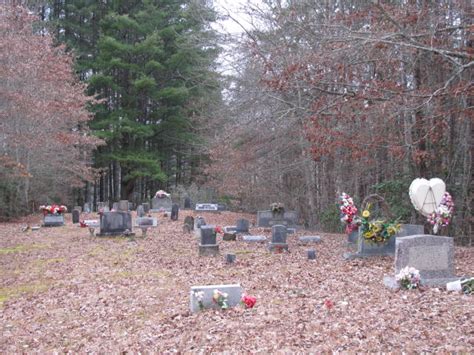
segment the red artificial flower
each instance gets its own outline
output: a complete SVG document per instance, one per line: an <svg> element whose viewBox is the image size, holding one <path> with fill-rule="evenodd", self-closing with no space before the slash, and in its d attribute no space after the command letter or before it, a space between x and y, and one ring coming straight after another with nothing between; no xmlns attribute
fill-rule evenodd
<svg viewBox="0 0 474 355"><path fill-rule="evenodd" d="M241 301L245 306L245 308L253 308L256 303L256 298L251 296L243 295Z"/></svg>
<svg viewBox="0 0 474 355"><path fill-rule="evenodd" d="M324 301L324 306L329 310L330 310L334 307L334 303L330 300L329 299Z"/></svg>
<svg viewBox="0 0 474 355"><path fill-rule="evenodd" d="M223 229L219 226L216 226L214 230L215 230L216 233L222 234L224 233Z"/></svg>

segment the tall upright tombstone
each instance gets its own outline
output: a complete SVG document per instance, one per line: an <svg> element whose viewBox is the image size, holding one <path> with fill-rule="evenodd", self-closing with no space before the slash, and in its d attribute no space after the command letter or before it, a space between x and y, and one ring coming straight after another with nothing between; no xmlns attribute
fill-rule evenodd
<svg viewBox="0 0 474 355"><path fill-rule="evenodd" d="M171 217L170 215L171 220L176 221L178 220L179 210L179 205L177 204L173 204L172 206L171 213Z"/></svg>
<svg viewBox="0 0 474 355"><path fill-rule="evenodd" d="M272 251L277 251L288 250L287 237L287 231L286 226L282 225L276 225L272 226L272 240L269 244L269 250Z"/></svg>
<svg viewBox="0 0 474 355"><path fill-rule="evenodd" d="M142 203L143 208L145 213L149 213L150 209L150 204L147 202L143 202L145 203Z"/></svg>
<svg viewBox="0 0 474 355"><path fill-rule="evenodd" d="M184 200L184 209L191 209L191 201L190 197L186 197Z"/></svg>
<svg viewBox="0 0 474 355"><path fill-rule="evenodd" d="M405 267L412 267L419 270L421 284L425 286L441 286L445 287L448 282L453 281L460 278L454 276L454 247L453 238L449 237L429 235L413 235L396 239L395 264L395 276ZM384 277L384 284L391 288L397 288L397 284L394 277Z"/></svg>
<svg viewBox="0 0 474 355"><path fill-rule="evenodd" d="M118 211L127 212L129 211L129 204L128 200L120 200L118 203Z"/></svg>
<svg viewBox="0 0 474 355"><path fill-rule="evenodd" d="M104 212L100 217L100 232L99 236L111 236L122 235L126 233L131 234L132 232L132 217L130 212L121 211Z"/></svg>
<svg viewBox="0 0 474 355"><path fill-rule="evenodd" d="M80 211L76 209L75 208L72 212L72 223L75 224L79 223L80 217Z"/></svg>
<svg viewBox="0 0 474 355"><path fill-rule="evenodd" d="M141 205L140 204L137 208L137 216L140 217L144 217L145 215L145 211L143 206Z"/></svg>
<svg viewBox="0 0 474 355"><path fill-rule="evenodd" d="M91 208L89 203L85 203L83 209L84 213L91 213Z"/></svg>
<svg viewBox="0 0 474 355"><path fill-rule="evenodd" d="M200 227L200 233L199 256L216 256L219 252L219 247L217 243L216 238L215 226L211 225L205 225Z"/></svg>

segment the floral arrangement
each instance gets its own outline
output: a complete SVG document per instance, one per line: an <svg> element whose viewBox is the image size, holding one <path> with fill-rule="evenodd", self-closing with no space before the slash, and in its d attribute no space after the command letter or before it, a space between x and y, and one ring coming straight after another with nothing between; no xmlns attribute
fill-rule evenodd
<svg viewBox="0 0 474 355"><path fill-rule="evenodd" d="M224 230L221 228L223 227L217 226L214 228L214 232L218 234L224 234Z"/></svg>
<svg viewBox="0 0 474 355"><path fill-rule="evenodd" d="M271 211L274 213L280 213L284 212L284 204L279 202L275 203L272 203L270 206Z"/></svg>
<svg viewBox="0 0 474 355"><path fill-rule="evenodd" d="M228 303L228 294L215 289L213 292L213 302L217 304L219 307L220 308L224 310L228 308L229 308Z"/></svg>
<svg viewBox="0 0 474 355"><path fill-rule="evenodd" d="M241 299L241 304L247 309L252 308L255 306L256 302L257 301L255 297L246 295L244 294Z"/></svg>
<svg viewBox="0 0 474 355"><path fill-rule="evenodd" d="M364 210L362 214L361 225L361 231L365 241L371 243L378 244L387 242L388 240L400 230L401 226L397 221L393 222L382 220L369 221L370 213L369 209L371 205L369 205L368 209Z"/></svg>
<svg viewBox="0 0 474 355"><path fill-rule="evenodd" d="M444 227L449 225L453 215L454 207L454 203L451 195L447 192L445 192L439 205L433 213L427 217L428 222L433 226L433 231L436 235L439 231L439 227Z"/></svg>
<svg viewBox="0 0 474 355"><path fill-rule="evenodd" d="M201 311L204 310L203 297L204 299L204 291L195 291L193 294L193 295L196 299L198 302L199 308Z"/></svg>
<svg viewBox="0 0 474 355"><path fill-rule="evenodd" d="M58 205L55 204L51 205L43 205L39 207L40 211L42 211L44 215L50 214L59 215L67 212L67 207L63 205Z"/></svg>
<svg viewBox="0 0 474 355"><path fill-rule="evenodd" d="M355 205L352 198L347 193L343 192L339 197L339 209L341 213L341 222L342 222L347 224L346 229L346 233L350 233L353 231L358 229L360 222L360 220L356 217L358 210Z"/></svg>
<svg viewBox="0 0 474 355"><path fill-rule="evenodd" d="M401 270L400 271L396 276L396 280L399 284L401 288L408 289L410 289L409 290L418 288L420 285L420 275L418 270L412 267L407 266Z"/></svg>
<svg viewBox="0 0 474 355"><path fill-rule="evenodd" d="M171 195L163 190L160 190L156 192L155 197L158 198L163 198L168 197Z"/></svg>

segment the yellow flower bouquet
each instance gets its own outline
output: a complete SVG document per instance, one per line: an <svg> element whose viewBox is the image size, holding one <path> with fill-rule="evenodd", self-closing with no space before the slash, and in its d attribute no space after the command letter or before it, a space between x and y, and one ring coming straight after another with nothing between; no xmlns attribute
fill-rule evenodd
<svg viewBox="0 0 474 355"><path fill-rule="evenodd" d="M369 221L370 211L367 209L362 212L361 225L360 229L364 241L369 243L376 244L382 244L388 242L389 239L399 231L401 227L397 220L393 222L382 220Z"/></svg>

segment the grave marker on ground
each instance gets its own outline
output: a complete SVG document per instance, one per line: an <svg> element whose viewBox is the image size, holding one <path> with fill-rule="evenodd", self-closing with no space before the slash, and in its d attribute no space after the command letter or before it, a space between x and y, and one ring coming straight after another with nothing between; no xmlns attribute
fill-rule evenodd
<svg viewBox="0 0 474 355"><path fill-rule="evenodd" d="M62 214L46 214L45 216L44 214L43 225L45 227L52 227L63 226L64 224L64 215Z"/></svg>
<svg viewBox="0 0 474 355"><path fill-rule="evenodd" d="M227 306L232 307L239 305L242 297L242 287L238 284L232 284L230 285L217 285L195 286L191 287L190 294L190 309L191 313L199 312L201 308L206 309L212 308L213 309L219 309L219 307L213 300L214 291L217 290L228 295L227 298Z"/></svg>
<svg viewBox="0 0 474 355"><path fill-rule="evenodd" d="M104 212L100 217L100 231L99 236L113 236L127 234L132 234L132 217L130 212L116 211L118 212Z"/></svg>
<svg viewBox="0 0 474 355"><path fill-rule="evenodd" d="M127 212L129 211L129 204L128 200L120 200L118 203L118 211Z"/></svg>
<svg viewBox="0 0 474 355"><path fill-rule="evenodd" d="M172 201L170 197L165 195L161 196L163 197L154 197L151 202L152 206L151 212L171 212L172 206Z"/></svg>
<svg viewBox="0 0 474 355"><path fill-rule="evenodd" d="M200 227L200 233L199 256L216 256L219 252L219 247L217 243L216 238L215 226L211 225L204 225Z"/></svg>
<svg viewBox="0 0 474 355"><path fill-rule="evenodd" d="M191 209L191 201L190 197L186 197L184 200L184 209Z"/></svg>
<svg viewBox="0 0 474 355"><path fill-rule="evenodd" d="M195 210L197 211L206 212L217 212L218 210L218 206L217 204L203 203L198 203L200 204L196 204Z"/></svg>
<svg viewBox="0 0 474 355"><path fill-rule="evenodd" d="M288 245L286 240L287 238L287 233L286 226L282 225L276 225L272 226L272 240L269 244L269 250L272 251L277 251L288 250Z"/></svg>

